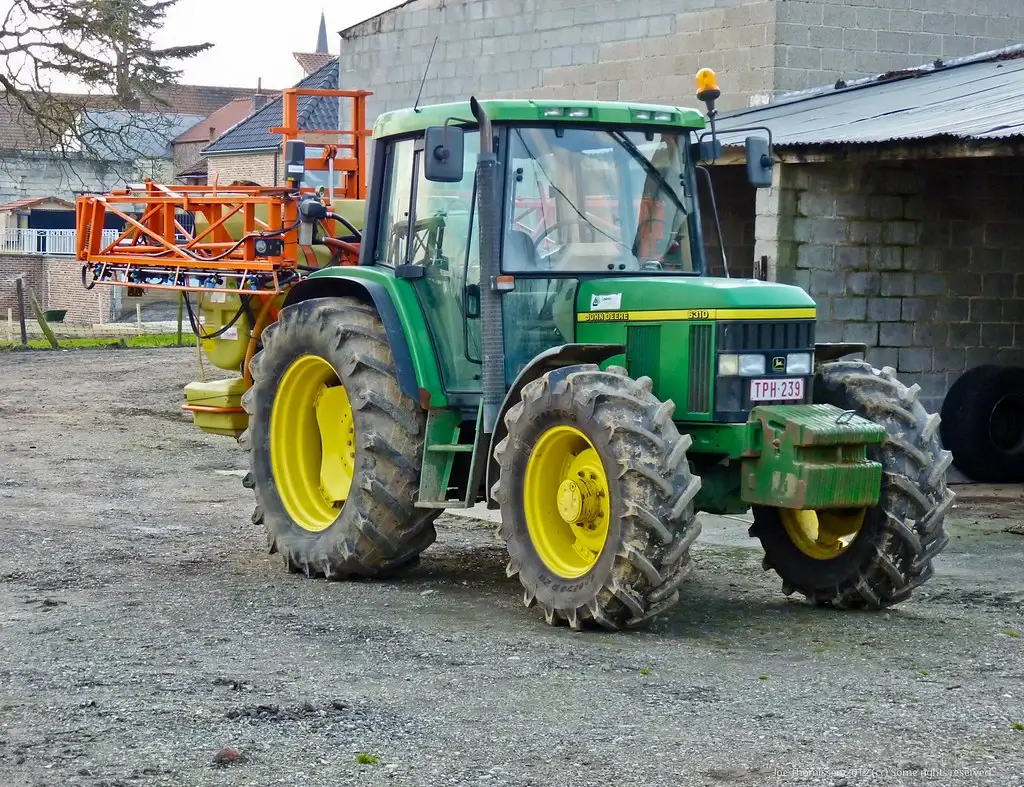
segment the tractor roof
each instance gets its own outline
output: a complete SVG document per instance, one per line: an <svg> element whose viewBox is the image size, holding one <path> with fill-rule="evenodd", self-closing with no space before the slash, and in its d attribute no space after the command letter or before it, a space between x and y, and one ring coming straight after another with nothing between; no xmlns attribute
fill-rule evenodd
<svg viewBox="0 0 1024 787"><path fill-rule="evenodd" d="M647 125L685 129L704 129L705 117L697 110L673 106L627 102L510 99L506 100L484 100L480 102L493 122L569 122L626 125ZM398 110L381 114L376 120L373 133L374 138L395 136L420 131L431 126L443 125L449 118L458 118L465 125L476 125L469 101ZM585 116L578 110L590 110ZM551 115L560 110L560 115Z"/></svg>

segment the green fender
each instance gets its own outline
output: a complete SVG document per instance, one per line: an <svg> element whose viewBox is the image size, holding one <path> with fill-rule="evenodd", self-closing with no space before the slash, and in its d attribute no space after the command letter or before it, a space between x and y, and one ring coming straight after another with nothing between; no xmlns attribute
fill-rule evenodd
<svg viewBox="0 0 1024 787"><path fill-rule="evenodd" d="M353 296L371 300L383 322L394 360L396 372L401 391L425 408L445 408L448 403L442 387L439 370L423 313L411 283L394 278L390 271L368 266L345 266L324 269L313 274L289 290L284 306L319 297Z"/></svg>

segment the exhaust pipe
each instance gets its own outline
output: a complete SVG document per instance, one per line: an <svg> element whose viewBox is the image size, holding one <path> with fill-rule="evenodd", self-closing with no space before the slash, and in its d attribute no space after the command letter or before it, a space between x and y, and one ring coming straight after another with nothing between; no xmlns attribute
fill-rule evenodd
<svg viewBox="0 0 1024 787"><path fill-rule="evenodd" d="M469 102L474 116L479 123L480 149L477 166L478 213L481 287L480 292L482 364L483 429L486 435L493 435L499 411L505 395L505 359L503 343L503 322L501 292L496 288L500 269L502 204L499 191L500 177L493 141L492 124L484 109L474 96Z"/></svg>

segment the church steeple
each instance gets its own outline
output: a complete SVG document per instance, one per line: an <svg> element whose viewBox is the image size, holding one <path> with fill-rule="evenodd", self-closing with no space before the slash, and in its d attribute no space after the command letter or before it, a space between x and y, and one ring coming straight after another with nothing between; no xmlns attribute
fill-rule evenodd
<svg viewBox="0 0 1024 787"><path fill-rule="evenodd" d="M329 48L326 23L324 12L322 10L318 36L316 52L319 53L329 54Z"/></svg>

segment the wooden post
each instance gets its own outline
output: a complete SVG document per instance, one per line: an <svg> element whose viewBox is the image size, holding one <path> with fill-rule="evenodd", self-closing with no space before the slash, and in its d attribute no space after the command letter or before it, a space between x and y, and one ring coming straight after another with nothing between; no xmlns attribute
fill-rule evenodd
<svg viewBox="0 0 1024 787"><path fill-rule="evenodd" d="M8 306L7 315L7 341L13 341L13 308Z"/></svg>
<svg viewBox="0 0 1024 787"><path fill-rule="evenodd" d="M45 318L42 308L30 287L29 290L30 302L36 319L44 335L48 341L52 349L59 349L59 344L55 336L49 326Z"/></svg>
<svg viewBox="0 0 1024 787"><path fill-rule="evenodd" d="M19 275L16 279L17 306L18 304L21 338L22 345L28 346L25 312L23 278Z"/></svg>

